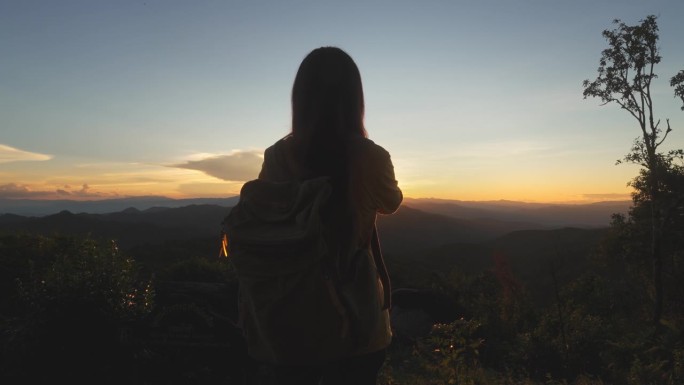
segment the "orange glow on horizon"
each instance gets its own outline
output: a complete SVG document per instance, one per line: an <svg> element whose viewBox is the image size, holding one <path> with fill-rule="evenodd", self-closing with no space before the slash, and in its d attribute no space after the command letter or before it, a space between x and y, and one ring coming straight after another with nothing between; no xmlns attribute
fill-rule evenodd
<svg viewBox="0 0 684 385"><path fill-rule="evenodd" d="M622 201L631 199L631 189L626 185L620 190L590 186L543 186L533 184L522 186L509 186L488 184L451 186L447 185L413 185L409 183L404 185L400 183L405 199L435 199L469 201L512 201L534 203L587 203L603 201ZM179 184L171 182L145 185L111 183L88 185L59 193L53 185L16 184L17 195L3 194L3 198L14 199L62 200L77 200L82 201L152 196L176 199L209 198L227 198L238 195L243 182L206 182Z"/></svg>
<svg viewBox="0 0 684 385"><path fill-rule="evenodd" d="M602 201L630 200L631 188L625 184L634 171L622 166L612 170L621 172L608 175L584 173L579 174L561 170L546 174L517 174L512 172L503 174L475 173L456 177L444 175L433 180L407 172L396 176L406 198L426 198L467 201L498 201L502 200L535 203L588 203ZM166 197L173 199L202 198L226 198L238 195L244 182L224 181L195 170L152 167L139 170L124 170L104 172L100 169L90 172L46 179L44 175L28 175L29 179L0 186L0 196L11 199L76 200L95 200L149 196Z"/></svg>

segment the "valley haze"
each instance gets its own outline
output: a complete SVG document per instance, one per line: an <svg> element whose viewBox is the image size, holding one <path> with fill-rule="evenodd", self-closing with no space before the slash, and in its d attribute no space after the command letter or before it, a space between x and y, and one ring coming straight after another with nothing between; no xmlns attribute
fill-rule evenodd
<svg viewBox="0 0 684 385"><path fill-rule="evenodd" d="M604 227L609 225L612 214L617 213L626 214L632 205L632 201L611 201L581 204L539 203L532 203L503 200L495 201L467 201L425 198L405 198L400 210L414 209L429 213L455 218L474 220L493 220L520 223L523 229L527 223L527 228L580 227ZM154 208L177 208L193 205L214 205L224 207L233 207L237 202L239 197L175 199L159 196L142 196L125 198L94 200L45 200L0 198L0 214L9 214L32 217L41 217L65 211L76 213L104 214L117 212L132 208L142 211Z"/></svg>

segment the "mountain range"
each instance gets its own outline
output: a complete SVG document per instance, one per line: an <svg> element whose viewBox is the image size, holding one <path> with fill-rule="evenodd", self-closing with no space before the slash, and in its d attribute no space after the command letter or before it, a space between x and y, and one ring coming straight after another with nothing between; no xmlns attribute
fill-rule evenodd
<svg viewBox="0 0 684 385"><path fill-rule="evenodd" d="M472 220L492 220L521 223L527 223L533 226L556 227L564 226L585 227L599 227L608 226L612 213L626 213L631 205L631 201L614 201L580 204L531 203L501 200L497 201L468 201L422 198L405 198L403 206L456 218ZM239 197L213 198L173 199L160 196L143 196L139 197L82 201L72 200L41 200L0 198L0 214L12 214L26 216L45 216L59 213L65 210L74 213L103 214L117 212L132 208L143 211L153 208L177 208L193 205L211 205L231 207L237 203Z"/></svg>
<svg viewBox="0 0 684 385"><path fill-rule="evenodd" d="M512 202L469 202L408 198L395 215L379 216L378 221L385 251L392 253L410 253L445 244L462 242L475 243L493 239L514 231L525 230L545 230L564 227L595 228L607 226L612 213L628 211L627 202L609 202L585 205L559 205ZM43 201L25 200L14 202L15 212L27 212L54 211L61 203L62 211L42 216L29 216L12 213L0 215L0 230L34 232L45 234L59 233L83 235L88 234L115 239L125 248L141 244L158 243L170 240L216 237L220 234L220 224L238 198L177 200L154 197L144 197L95 201ZM118 208L129 205L123 209L106 213L108 208Z"/></svg>
<svg viewBox="0 0 684 385"><path fill-rule="evenodd" d="M135 208L139 210L145 210L156 207L165 208L178 208L183 206L209 204L231 207L239 201L237 196L222 198L204 198L176 199L160 196L140 196L135 197L93 200L49 200L0 198L0 214L13 214L27 216L43 216L55 214L66 210L75 213L86 213L99 214L110 213L124 210L128 208Z"/></svg>
<svg viewBox="0 0 684 385"><path fill-rule="evenodd" d="M628 202L614 202L585 205L524 204L516 202L468 202L425 199L408 199L394 215L378 216L378 226L386 261L395 282L401 286L428 286L446 277L455 269L463 273L474 274L492 269L499 263L505 263L513 274L536 296L547 300L553 271L559 283L566 282L583 272L595 247L603 235L613 212L626 212L629 208ZM63 207L73 207L76 212L65 210L42 216L29 216L10 213L0 215L0 234L24 233L50 235L56 234L94 237L100 239L117 241L120 247L151 270L162 269L175 261L193 257L214 258L218 255L222 221L238 198L211 200L209 205L200 200L168 200L149 197L144 199L82 202L67 201ZM23 201L24 209L38 210L33 201ZM131 205L119 211L97 213L111 207L120 207L127 204ZM39 209L48 211L59 204L53 201Z"/></svg>
<svg viewBox="0 0 684 385"><path fill-rule="evenodd" d="M552 228L565 226L582 227L604 227L609 224L612 214L617 213L626 214L632 205L632 201L611 201L581 204L539 203L530 203L501 200L497 201L468 201L433 199L420 199L406 198L403 204L408 206L428 212L433 212L455 217L467 219L481 219L485 218L495 220L534 223Z"/></svg>

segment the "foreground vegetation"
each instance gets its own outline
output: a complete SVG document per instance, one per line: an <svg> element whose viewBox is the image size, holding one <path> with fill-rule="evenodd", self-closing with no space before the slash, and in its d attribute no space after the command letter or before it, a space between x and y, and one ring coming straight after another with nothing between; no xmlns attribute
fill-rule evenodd
<svg viewBox="0 0 684 385"><path fill-rule="evenodd" d="M649 261L648 201L638 201L628 216L615 216L611 226L593 252L589 268L568 283L552 285L554 303L539 306L502 257L497 257L494 268L471 274L459 269L437 274L428 289L452 300L461 315L451 322L436 323L428 336L412 339L395 339L380 377L383 384L678 384L684 383L684 278L684 211L671 217L666 234L664 288L666 304L661 321L653 324L651 313L654 299ZM228 283L234 279L226 259L190 257L171 264L162 269L145 266L122 253L114 243L84 238L0 235L0 281L4 294L0 306L2 341L0 372L4 384L61 378L74 382L145 383L241 383L247 370L259 371L258 367L240 364L231 368L241 373L230 373L225 363L244 353L239 345L200 348L178 347L170 351L146 340L132 344L121 333L137 323L150 321L179 308L163 306L154 290L163 281L180 281ZM217 315L185 302L183 310L218 322ZM268 375L262 372L254 377L268 383ZM411 276L398 277L399 281L411 283ZM556 272L548 270L552 283Z"/></svg>

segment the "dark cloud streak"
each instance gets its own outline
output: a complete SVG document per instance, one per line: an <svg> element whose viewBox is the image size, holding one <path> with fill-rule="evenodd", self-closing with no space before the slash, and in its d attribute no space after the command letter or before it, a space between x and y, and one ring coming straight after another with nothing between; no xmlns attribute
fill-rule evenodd
<svg viewBox="0 0 684 385"><path fill-rule="evenodd" d="M631 194L627 193L594 193L592 194L582 194L583 198L592 200L595 199L619 200L631 200Z"/></svg>
<svg viewBox="0 0 684 385"><path fill-rule="evenodd" d="M106 194L98 192L91 192L88 184L83 184L81 188L82 189L69 191L65 189L58 189L51 191L37 190L33 190L28 186L15 183L8 183L0 186L0 198L15 199L51 199L68 197L81 198L98 198L111 197L113 194Z"/></svg>

